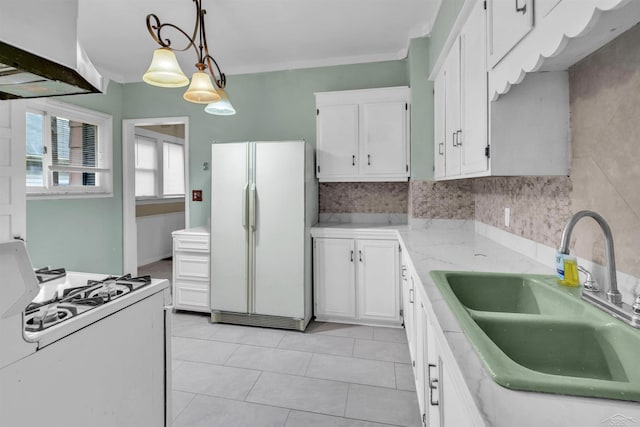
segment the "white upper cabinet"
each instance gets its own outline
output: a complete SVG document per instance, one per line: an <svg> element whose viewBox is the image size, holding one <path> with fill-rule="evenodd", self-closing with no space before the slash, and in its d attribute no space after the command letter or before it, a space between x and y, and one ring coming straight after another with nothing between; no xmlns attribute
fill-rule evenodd
<svg viewBox="0 0 640 427"><path fill-rule="evenodd" d="M489 102L487 82L487 41L486 32L487 12L482 1L477 1L470 12L442 62L441 70L436 70L434 88L434 178L438 180L491 176L536 175L566 175L568 171L569 112L568 75L565 71L531 74L513 91L494 102Z"/></svg>
<svg viewBox="0 0 640 427"><path fill-rule="evenodd" d="M486 0L489 18L489 100L496 100L510 90L511 86L520 84L529 72L566 70L571 66L638 23L640 19L640 1L633 0Z"/></svg>
<svg viewBox="0 0 640 427"><path fill-rule="evenodd" d="M320 182L396 181L406 181L409 176L410 155L409 142L409 87L404 87L386 88L316 93L317 123L317 158L316 173Z"/></svg>
<svg viewBox="0 0 640 427"><path fill-rule="evenodd" d="M487 6L490 32L489 33L489 59L492 67L497 63L528 33L532 30L534 23L534 11L533 7L534 0L487 0Z"/></svg>

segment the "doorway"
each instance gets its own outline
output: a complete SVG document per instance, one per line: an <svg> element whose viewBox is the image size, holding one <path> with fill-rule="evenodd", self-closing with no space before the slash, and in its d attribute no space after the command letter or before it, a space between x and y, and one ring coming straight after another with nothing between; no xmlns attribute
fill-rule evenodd
<svg viewBox="0 0 640 427"><path fill-rule="evenodd" d="M171 117L123 120L123 272L138 275L138 266L163 259L171 256L171 231L189 227L189 205L187 195L189 173L188 168L189 138L188 117ZM175 169L176 159L182 160L181 169ZM176 183L182 174L183 182L176 187ZM174 169L170 169L171 165L169 158L173 159ZM141 161L143 157L151 160ZM136 176L139 183L136 187ZM182 187L181 195L178 187Z"/></svg>

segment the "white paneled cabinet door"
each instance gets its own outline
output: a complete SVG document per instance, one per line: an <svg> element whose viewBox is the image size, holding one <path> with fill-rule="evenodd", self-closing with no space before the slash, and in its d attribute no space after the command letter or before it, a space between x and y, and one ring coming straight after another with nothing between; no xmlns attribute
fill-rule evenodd
<svg viewBox="0 0 640 427"><path fill-rule="evenodd" d="M445 120L446 97L445 82L445 69L441 69L434 82L434 154L434 178L436 179L445 177L446 172L445 167L445 129L446 125Z"/></svg>
<svg viewBox="0 0 640 427"><path fill-rule="evenodd" d="M461 127L462 131L458 143L461 149L462 162L461 169L462 174L474 174L488 171L489 162L485 150L488 143L488 121L487 116L488 102L486 56L486 12L481 2L477 2L472 11L460 34L461 68Z"/></svg>
<svg viewBox="0 0 640 427"><path fill-rule="evenodd" d="M355 264L356 260L355 247L355 241L351 239L318 238L314 240L314 264L315 312L316 318L320 320L335 319L354 319L356 315L355 309L356 305L355 298Z"/></svg>
<svg viewBox="0 0 640 427"><path fill-rule="evenodd" d="M360 106L360 142L360 171L363 176L407 176L408 172L407 139L407 118L408 104L403 101L389 102L365 103Z"/></svg>
<svg viewBox="0 0 640 427"><path fill-rule="evenodd" d="M357 287L358 313L358 318L365 320L399 321L399 286L398 257L398 243L394 240L357 240L358 279Z"/></svg>
<svg viewBox="0 0 640 427"><path fill-rule="evenodd" d="M358 141L359 117L357 104L325 106L318 108L317 123L317 175L319 179L347 177L358 175Z"/></svg>
<svg viewBox="0 0 640 427"><path fill-rule="evenodd" d="M25 110L23 101L0 101L0 242L5 242L17 238L26 239L26 186L25 147L26 133Z"/></svg>
<svg viewBox="0 0 640 427"><path fill-rule="evenodd" d="M460 122L460 42L458 37L453 45L448 55L445 65L445 83L446 87L445 114L445 169L447 177L452 177L459 176L461 171L461 164L459 140L461 131Z"/></svg>
<svg viewBox="0 0 640 427"><path fill-rule="evenodd" d="M530 32L534 24L534 0L488 0L487 5L489 16L490 35L489 42L489 58L492 67L496 65L512 48L516 46L521 39Z"/></svg>

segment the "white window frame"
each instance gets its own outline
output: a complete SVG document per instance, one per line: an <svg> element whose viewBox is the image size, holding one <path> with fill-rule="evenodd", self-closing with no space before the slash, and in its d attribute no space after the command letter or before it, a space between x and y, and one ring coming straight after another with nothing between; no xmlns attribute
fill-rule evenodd
<svg viewBox="0 0 640 427"><path fill-rule="evenodd" d="M26 100L26 110L22 119L22 126L26 129L26 113L43 114L47 117L54 116L97 126L97 157L98 165L94 170L100 174L99 185L92 187L87 186L81 187L56 187L52 186L38 187L26 186L27 199L52 199L113 197L113 120L111 115L50 99ZM43 135L43 143L48 149L49 154L43 156L43 174L49 174L51 165L51 133L45 131Z"/></svg>
<svg viewBox="0 0 640 427"><path fill-rule="evenodd" d="M185 185L184 194L180 195L169 195L165 196L163 187L164 177L164 166L163 159L164 155L163 144L168 143L175 144L183 146L184 154L183 160L186 160L186 145L184 139L152 131L138 127L135 127L134 144L138 136L150 140L155 140L157 144L156 148L157 158L156 181L156 196L135 196L136 202L142 202L165 201L173 199L181 200L186 197L187 190L186 186L188 181L184 175L184 183ZM187 172L185 163L184 170L185 176ZM134 168L135 171L135 163Z"/></svg>

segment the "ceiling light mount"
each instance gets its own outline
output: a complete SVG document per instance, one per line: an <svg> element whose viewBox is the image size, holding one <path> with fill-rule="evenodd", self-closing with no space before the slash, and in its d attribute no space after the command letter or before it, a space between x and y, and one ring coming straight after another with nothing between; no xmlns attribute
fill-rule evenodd
<svg viewBox="0 0 640 427"><path fill-rule="evenodd" d="M193 47L198 61L195 65L197 70L193 75L189 88L183 98L189 102L209 104L206 111L212 114L217 114L218 109L210 107L222 99L225 105L226 114L236 114L224 90L226 86L226 76L221 70L217 62L209 52L207 42L204 17L207 11L202 9L201 0L193 0L196 6L196 17L192 36L176 25L168 22L162 23L156 14L148 14L146 18L147 30L151 36L161 47L155 50L152 61L147 71L143 76L143 80L149 84L161 87L181 87L189 84L189 80L180 67L174 52L179 51L186 51ZM182 48L176 48L172 46L171 39L163 37L162 31L166 29L175 30L186 38L188 43ZM212 79L218 89L213 86ZM222 92L223 97L217 92Z"/></svg>

